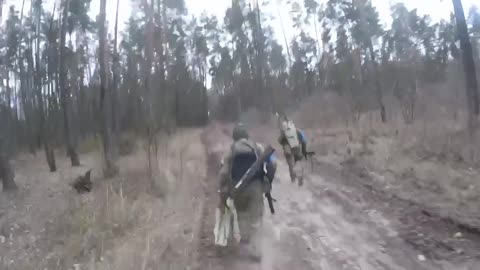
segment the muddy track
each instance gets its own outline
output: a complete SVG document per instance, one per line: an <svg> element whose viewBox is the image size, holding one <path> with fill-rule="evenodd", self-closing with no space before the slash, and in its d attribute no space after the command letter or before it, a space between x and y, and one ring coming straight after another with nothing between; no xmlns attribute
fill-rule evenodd
<svg viewBox="0 0 480 270"><path fill-rule="evenodd" d="M277 199L275 215L266 214L264 218L264 229L261 236L262 248L262 261L256 264L235 256L219 255L213 243L214 212L217 201L217 173L219 168L221 155L230 141L221 125L205 131L202 136L207 158L208 175L204 182L205 203L203 213L198 251L198 262L194 269L232 270L241 269L286 270L294 269L305 270L317 269L322 270L352 269L373 270L469 270L480 269L480 237L476 233L450 221L419 205L413 204L370 184L369 177L346 164L337 167L315 162L316 172L310 172L304 187L290 184L287 166L281 157L272 194Z"/></svg>
<svg viewBox="0 0 480 270"><path fill-rule="evenodd" d="M203 183L203 191L205 195L205 200L203 208L200 229L200 238L197 250L198 255L197 259L198 259L197 263L194 268L195 270L212 269L223 269L219 266L220 261L217 256L215 249L213 236L214 214L215 201L216 201L215 183L216 175L219 169L220 161L217 153L210 151L208 145L208 139L209 133L206 129L201 136L201 140L205 150L206 157L207 177Z"/></svg>
<svg viewBox="0 0 480 270"><path fill-rule="evenodd" d="M326 196L342 207L343 211L350 212L355 209L364 211L367 215L374 216L378 214L387 220L390 227L399 235L395 239L387 239L385 245L389 251L393 251L399 248L410 249L412 254L422 254L429 260L437 262L437 269L478 269L480 265L480 235L477 230L468 227L448 217L443 216L433 209L404 199L389 191L373 185L367 173L361 168L345 162L341 168L320 162L315 162L316 171L321 171L327 187L342 187L334 192L328 189L323 193L320 188L314 189L314 197Z"/></svg>

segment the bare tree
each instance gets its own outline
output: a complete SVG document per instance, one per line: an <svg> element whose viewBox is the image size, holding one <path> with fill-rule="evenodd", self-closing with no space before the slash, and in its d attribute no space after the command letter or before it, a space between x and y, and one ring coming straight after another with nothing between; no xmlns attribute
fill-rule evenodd
<svg viewBox="0 0 480 270"><path fill-rule="evenodd" d="M146 99L147 126L148 154L149 169L150 177L153 178L154 171L151 167L155 165L155 160L156 159L152 160L154 155L156 155L157 148L155 134L156 129L155 124L153 117L153 106L152 101L150 98L152 95L152 77L151 70L153 59L153 38L154 32L153 23L153 10L152 12L153 5L149 5L148 1L145 0L143 1L145 12L147 22L145 36L146 43L145 50L146 59L145 64L145 82L144 80L145 87L144 92Z"/></svg>
<svg viewBox="0 0 480 270"><path fill-rule="evenodd" d="M70 0L64 0L63 4L63 8L60 32L60 38L59 77L59 84L58 84L62 106L63 112L64 130L64 134L67 146L67 152L71 160L72 166L79 166L80 164L79 157L76 151L75 147L75 143L70 124L70 92L69 87L67 83L66 50L65 45L68 20L68 15Z"/></svg>
<svg viewBox="0 0 480 270"><path fill-rule="evenodd" d="M104 174L107 177L111 177L118 174L118 168L115 163L115 158L114 147L112 137L112 116L111 118L112 110L112 103L111 101L112 95L106 93L107 91L111 92L111 88L109 88L107 74L107 64L108 66L106 55L107 55L106 36L106 29L105 25L106 21L106 0L102 0L100 4L99 23L99 54L100 78L100 108L102 116L102 134L104 158L105 163Z"/></svg>
<svg viewBox="0 0 480 270"><path fill-rule="evenodd" d="M376 60L376 57L372 42L372 38L368 29L364 8L365 4L365 0L353 0L352 2L354 6L358 9L359 15L359 20L361 28L364 33L364 40L366 48L368 49L373 68L375 79L374 78L375 84L375 91L378 104L380 108L380 114L382 122L384 123L387 121L386 114L386 109L383 100L383 95L381 83L379 77L379 71L378 64Z"/></svg>
<svg viewBox="0 0 480 270"><path fill-rule="evenodd" d="M287 54L287 59L288 67L292 66L291 65L291 58L289 46L287 37L286 35L284 26L283 21L280 10L281 0L277 0L276 2L276 6L278 17L279 18L282 31L282 33L284 40L286 50Z"/></svg>
<svg viewBox="0 0 480 270"><path fill-rule="evenodd" d="M35 59L34 82L36 95L38 102L38 109L37 107L39 125L38 129L39 129L38 135L40 140L43 145L46 157L47 163L51 172L56 171L56 165L54 151L50 144L48 133L48 127L46 121L44 106L44 98L42 94L42 84L41 71L40 50L38 49L35 52ZM36 48L41 48L40 47L40 41L41 37L40 33L41 23L41 19L42 13L40 9L41 7L41 1L36 0L35 6L36 20ZM52 16L52 21L50 22L50 26L49 32L52 32L53 16L55 12L55 6L54 4Z"/></svg>
<svg viewBox="0 0 480 270"><path fill-rule="evenodd" d="M476 123L480 110L479 106L478 85L476 77L475 65L472 47L469 36L464 12L461 0L452 0L454 8L457 27L463 59L465 79L466 83L466 92L468 112L469 117L468 122L469 129L472 133L476 127Z"/></svg>
<svg viewBox="0 0 480 270"><path fill-rule="evenodd" d="M117 47L118 41L118 24L119 8L120 0L117 0L116 15L115 19L114 38L113 64L112 69L113 74L112 97L112 114L113 134L112 139L113 137L113 145L117 146L119 129L118 111L117 107L118 103L119 69L120 69L119 64L118 45ZM117 152L117 147L115 147L114 151Z"/></svg>
<svg viewBox="0 0 480 270"><path fill-rule="evenodd" d="M148 173L151 183L152 190L153 190L161 195L166 195L167 189L166 183L159 179L160 170L158 162L158 156L157 125L155 119L155 113L153 104L155 95L152 72L152 68L154 57L154 8L155 4L154 0L149 4L147 0L143 0L143 5L146 18L145 37L145 51L144 72L145 70L144 79L144 92L143 94L145 102L144 106L145 112L146 133L147 145Z"/></svg>

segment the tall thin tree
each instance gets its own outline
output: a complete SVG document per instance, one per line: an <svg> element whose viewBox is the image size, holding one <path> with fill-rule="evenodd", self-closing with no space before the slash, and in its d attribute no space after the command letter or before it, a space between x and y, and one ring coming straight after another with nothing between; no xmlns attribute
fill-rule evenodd
<svg viewBox="0 0 480 270"><path fill-rule="evenodd" d="M157 181L160 171L158 160L158 156L157 127L155 119L155 113L153 104L155 95L153 82L152 69L154 54L154 6L155 2L152 0L150 5L147 0L143 0L143 5L146 18L145 37L145 51L144 72L145 70L144 79L144 93L146 120L147 153L148 165L148 172L152 189L162 195L167 195L167 182L159 182ZM167 19L163 18L163 22ZM165 2L163 2L165 8Z"/></svg>
<svg viewBox="0 0 480 270"><path fill-rule="evenodd" d="M35 7L36 21L36 42L35 59L34 82L38 106L37 110L39 123L38 130L38 135L40 140L43 145L46 157L47 163L51 172L56 171L56 165L54 151L50 144L50 140L48 137L48 127L46 123L45 111L44 104L44 99L42 91L42 85L40 55L40 41L41 37L40 33L42 12L41 9L41 0L36 0L34 7ZM54 14L55 10L55 6L54 4L52 16L52 21ZM52 32L52 29L48 30Z"/></svg>
<svg viewBox="0 0 480 270"><path fill-rule="evenodd" d="M468 123L469 129L472 133L476 126L477 118L480 112L479 104L478 85L476 77L475 65L472 47L470 40L466 21L464 11L461 0L452 0L453 4L457 27L463 59L466 87L466 91L468 114Z"/></svg>
<svg viewBox="0 0 480 270"><path fill-rule="evenodd" d="M361 27L360 27L364 35L364 39L365 45L368 51L369 51L370 57L374 71L376 96L378 104L380 108L380 114L382 122L384 123L387 121L386 110L383 100L383 93L379 76L379 69L378 64L376 61L376 57L372 42L372 37L369 30L368 31L367 19L365 15L365 8L366 0L352 0L352 4L358 9L359 20Z"/></svg>
<svg viewBox="0 0 480 270"><path fill-rule="evenodd" d="M278 17L280 21L280 25L281 27L285 45L287 54L287 64L289 69L291 65L291 59L290 50L288 42L288 38L287 38L283 22L283 19L282 19L280 6L282 2L280 1L282 0L277 0L276 2L276 6Z"/></svg>
<svg viewBox="0 0 480 270"><path fill-rule="evenodd" d="M118 27L119 5L120 1L117 0L116 15L115 19L114 34L113 62L112 68L113 76L112 94L111 98L112 108L112 126L113 134L112 139L113 137L114 154L117 155L117 145L119 129L118 108L117 110L118 102L118 98L119 72L120 68L119 66L118 43Z"/></svg>
<svg viewBox="0 0 480 270"><path fill-rule="evenodd" d="M101 123L104 159L105 164L104 171L104 175L107 177L111 177L118 174L118 169L115 163L115 156L113 150L112 133L111 112L112 114L111 105L111 101L112 95L110 94L107 73L107 62L106 25L106 0L101 0L100 4L99 23L99 60L98 58L100 69L100 109L102 117L102 123Z"/></svg>
<svg viewBox="0 0 480 270"><path fill-rule="evenodd" d="M63 8L61 24L60 29L60 37L59 78L59 89L62 106L63 113L64 129L64 133L65 139L67 146L67 152L70 158L72 166L79 166L80 164L79 157L76 150L76 146L71 127L70 116L70 90L67 81L66 51L66 35L67 29L70 0L64 0L63 4Z"/></svg>

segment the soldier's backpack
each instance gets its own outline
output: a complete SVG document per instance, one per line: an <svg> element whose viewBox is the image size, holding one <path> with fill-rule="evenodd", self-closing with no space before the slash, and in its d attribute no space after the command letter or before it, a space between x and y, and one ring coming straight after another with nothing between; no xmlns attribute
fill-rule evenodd
<svg viewBox="0 0 480 270"><path fill-rule="evenodd" d="M231 149L231 153L230 175L232 180L232 184L236 185L238 182L251 166L257 159L258 155L255 143L252 142L246 139L240 139L232 144Z"/></svg>
<svg viewBox="0 0 480 270"><path fill-rule="evenodd" d="M302 153L300 145L300 141L299 141L297 129L292 121L288 120L282 122L281 126L281 130L284 137L289 147L285 149L288 154L290 150L293 155L296 161L301 160L302 158Z"/></svg>

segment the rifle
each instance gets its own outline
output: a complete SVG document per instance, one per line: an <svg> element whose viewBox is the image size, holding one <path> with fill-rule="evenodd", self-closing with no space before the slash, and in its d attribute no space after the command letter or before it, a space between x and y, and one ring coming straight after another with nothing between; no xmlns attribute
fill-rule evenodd
<svg viewBox="0 0 480 270"><path fill-rule="evenodd" d="M273 154L275 150L269 145L257 159L250 167L234 187L232 191L230 192L229 197L233 198L233 197L253 180L257 175L258 171L262 169L264 162L266 162L269 157ZM270 193L264 193L268 201L270 209L272 214L276 211L274 210L273 203L274 199L271 197Z"/></svg>
<svg viewBox="0 0 480 270"><path fill-rule="evenodd" d="M276 200L271 196L270 192L266 193L265 192L265 197L266 197L268 202L271 214L275 214L275 211L273 203L275 201L276 203Z"/></svg>
<svg viewBox="0 0 480 270"><path fill-rule="evenodd" d="M313 157L316 153L313 151L307 151L305 155L305 157L307 160L310 159L311 167L311 171L314 172L314 162Z"/></svg>

